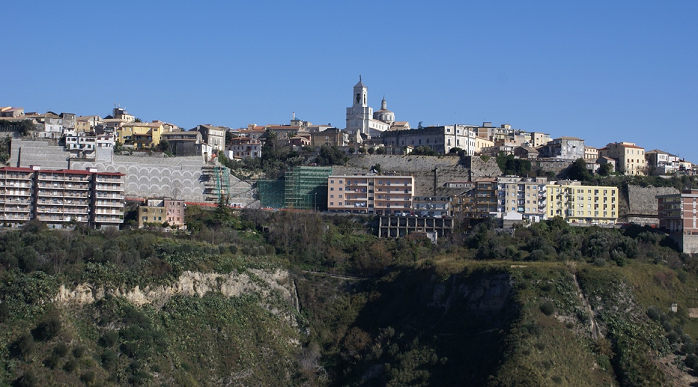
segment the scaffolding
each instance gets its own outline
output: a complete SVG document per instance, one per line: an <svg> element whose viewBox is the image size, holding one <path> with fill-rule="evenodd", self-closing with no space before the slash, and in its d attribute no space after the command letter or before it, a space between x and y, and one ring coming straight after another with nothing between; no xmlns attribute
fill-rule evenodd
<svg viewBox="0 0 698 387"><path fill-rule="evenodd" d="M204 183L204 196L206 201L219 203L222 202L228 205L230 189L229 185L230 175L229 170L227 167L215 165L217 166L206 166L202 167L202 171Z"/></svg>
<svg viewBox="0 0 698 387"><path fill-rule="evenodd" d="M327 210L327 200L328 178L332 173L332 167L296 167L286 173L285 177L284 192L284 207L288 209L299 209L321 211Z"/></svg>
<svg viewBox="0 0 698 387"><path fill-rule="evenodd" d="M261 208L275 208L279 209L284 207L284 189L285 183L284 179L278 179L276 180L261 180L257 181L257 191L259 198Z"/></svg>

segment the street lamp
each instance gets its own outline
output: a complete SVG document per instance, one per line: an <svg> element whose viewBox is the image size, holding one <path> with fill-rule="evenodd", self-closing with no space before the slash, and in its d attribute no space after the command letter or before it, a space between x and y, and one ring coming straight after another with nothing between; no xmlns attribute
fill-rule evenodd
<svg viewBox="0 0 698 387"><path fill-rule="evenodd" d="M315 192L314 195L314 204L315 212L317 212L317 192Z"/></svg>

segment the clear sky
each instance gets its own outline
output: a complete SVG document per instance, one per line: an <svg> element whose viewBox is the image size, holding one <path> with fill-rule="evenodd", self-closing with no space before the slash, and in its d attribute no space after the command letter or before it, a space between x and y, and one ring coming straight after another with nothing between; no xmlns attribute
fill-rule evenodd
<svg viewBox="0 0 698 387"><path fill-rule="evenodd" d="M27 111L109 115L115 102L143 120L161 119L188 128L202 123L238 127L255 124L287 124L295 110L297 118L344 128L346 107L352 104L352 88L361 73L368 88L369 105L378 110L384 94L398 121L409 121L411 125L506 123L520 129L584 138L589 146L603 147L607 142L630 141L649 149L658 148L698 162L698 1L351 1L23 1L6 5L0 27L5 47L0 57L0 105L21 106Z"/></svg>

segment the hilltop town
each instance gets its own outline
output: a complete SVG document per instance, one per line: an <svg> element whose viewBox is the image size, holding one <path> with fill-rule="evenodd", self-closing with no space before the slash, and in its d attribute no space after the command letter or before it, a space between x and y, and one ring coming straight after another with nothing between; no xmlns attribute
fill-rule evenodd
<svg viewBox="0 0 698 387"><path fill-rule="evenodd" d="M556 138L547 133L517 129L508 124L461 124L413 127L389 109L385 97L376 111L368 105L368 87L360 80L352 89L351 106L346 108L346 128L315 124L293 117L289 124L255 125L239 128L202 124L188 130L166 121L144 122L118 106L108 116L29 112L20 107L0 107L0 131L4 136L0 158L7 166L0 170L3 203L0 222L7 227L17 227L35 218L53 228L65 228L80 223L99 229L156 225L172 228L186 228L184 206L226 204L235 208L293 209L378 215L378 236L395 237L422 232L434 241L452 232L455 223L465 220L493 218L504 228L560 217L572 224L610 226L630 222L658 226L673 234L686 253L698 252L695 206L697 165L659 149L648 150L641 144L625 141L611 142L597 149L570 132ZM664 179L682 179L683 187L662 187L618 186L618 177L657 176ZM128 223L126 201L141 202L137 216Z"/></svg>

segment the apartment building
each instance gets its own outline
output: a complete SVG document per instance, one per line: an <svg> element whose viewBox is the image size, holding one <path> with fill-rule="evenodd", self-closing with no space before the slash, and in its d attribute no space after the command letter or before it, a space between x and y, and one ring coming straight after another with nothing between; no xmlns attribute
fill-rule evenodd
<svg viewBox="0 0 698 387"><path fill-rule="evenodd" d="M683 234L698 235L698 190L693 189L691 190L685 190L678 194L662 195L657 195L658 203L658 214L660 227L671 232L679 232Z"/></svg>
<svg viewBox="0 0 698 387"><path fill-rule="evenodd" d="M606 224L615 224L619 214L618 201L618 188L602 186L582 186L579 181L560 181L555 184L548 184L546 188L547 192L546 215L548 219L558 216L571 223Z"/></svg>
<svg viewBox="0 0 698 387"><path fill-rule="evenodd" d="M221 151L225 151L225 139L227 128L211 125L199 125L194 129L201 133L203 141L210 146L214 150Z"/></svg>
<svg viewBox="0 0 698 387"><path fill-rule="evenodd" d="M33 212L34 204L32 199L34 187L33 180L34 171L30 168L21 168L8 167L4 168L0 168L0 221L4 227L17 227L30 220Z"/></svg>
<svg viewBox="0 0 698 387"><path fill-rule="evenodd" d="M145 204L139 207L138 220L139 228L143 228L148 223L152 223L160 225L166 222L172 228L185 228L185 219L184 214L185 204L183 200L176 200L169 198L154 198L152 199L147 199Z"/></svg>
<svg viewBox="0 0 698 387"><path fill-rule="evenodd" d="M92 174L92 189L91 194L92 198L91 205L91 227L98 229L117 228L123 223L125 198L124 193L125 175L121 173L111 172L98 172L90 171Z"/></svg>
<svg viewBox="0 0 698 387"><path fill-rule="evenodd" d="M262 144L260 140L247 137L238 137L232 139L225 156L231 159L239 159L247 157L256 158L261 158L262 154Z"/></svg>
<svg viewBox="0 0 698 387"><path fill-rule="evenodd" d="M410 176L358 175L354 176L328 176L328 210L336 212L370 213L381 214L397 214L411 211L413 194L414 178Z"/></svg>
<svg viewBox="0 0 698 387"><path fill-rule="evenodd" d="M451 197L447 196L415 196L413 199L412 212L415 215L425 217L434 217L439 218L451 216Z"/></svg>
<svg viewBox="0 0 698 387"><path fill-rule="evenodd" d="M647 164L645 154L645 149L629 142L619 142L617 143L610 143L606 145L606 147L599 149L599 156L604 157L605 156L616 160L616 170L626 175L646 175Z"/></svg>
<svg viewBox="0 0 698 387"><path fill-rule="evenodd" d="M49 228L62 228L69 224L80 223L99 229L117 227L123 223L124 207L124 174L119 173L99 172L92 170L43 170L35 166L31 168L0 168L0 177L2 185L0 200L3 206L2 220L4 226L15 227L33 219L46 223Z"/></svg>
<svg viewBox="0 0 698 387"><path fill-rule="evenodd" d="M473 196L474 200L474 207L471 211L474 218L485 218L497 213L497 189L498 191L497 179L493 178L487 178L487 179L476 180Z"/></svg>
<svg viewBox="0 0 698 387"><path fill-rule="evenodd" d="M698 254L698 189L687 189L678 194L662 195L657 195L658 205L658 215L660 228L666 230L670 233L670 237L678 243L682 252L690 254Z"/></svg>
<svg viewBox="0 0 698 387"><path fill-rule="evenodd" d="M545 209L547 201L547 178L540 177L530 178L522 178L515 176L506 176L497 178L497 210L501 215L512 212L516 212L522 215L522 220L527 220L535 222L545 219L546 215Z"/></svg>

